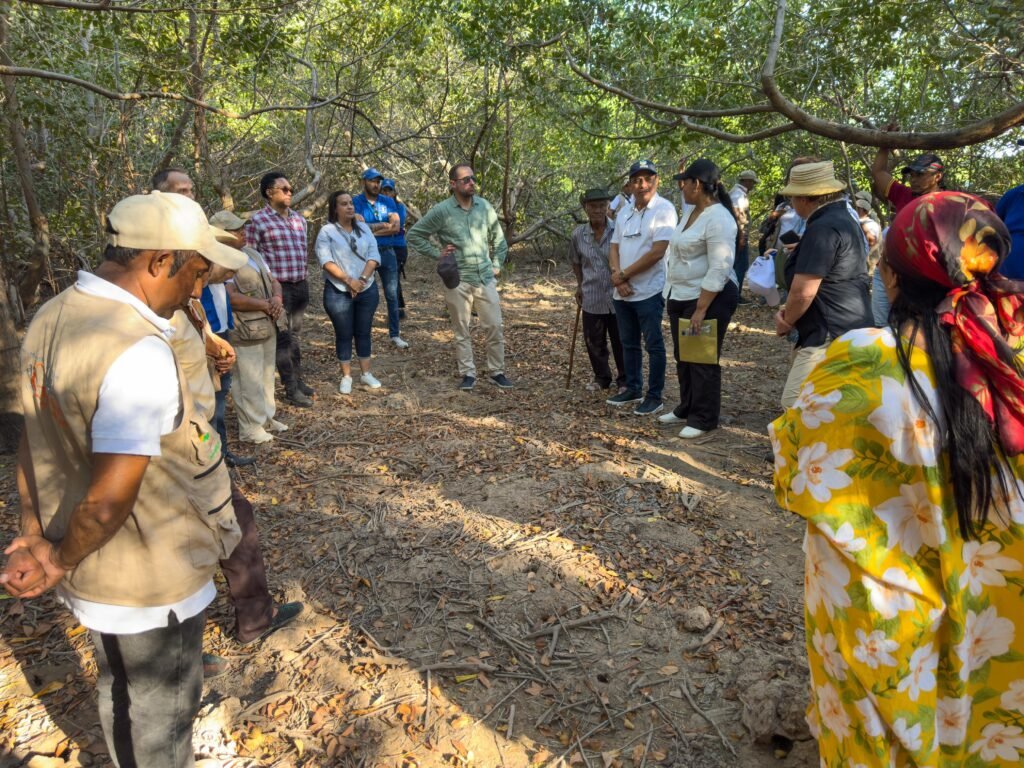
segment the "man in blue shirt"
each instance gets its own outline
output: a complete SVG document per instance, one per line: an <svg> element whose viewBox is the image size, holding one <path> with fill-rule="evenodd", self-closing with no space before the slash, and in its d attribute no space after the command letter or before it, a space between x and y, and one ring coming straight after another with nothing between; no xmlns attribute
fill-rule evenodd
<svg viewBox="0 0 1024 768"><path fill-rule="evenodd" d="M394 200L380 194L383 176L377 169L370 167L361 176L364 192L352 198L356 213L367 225L376 238L381 259L377 271L384 289L387 311L389 334L392 343L399 349L406 349L410 346L400 335L398 288L398 264L394 247L400 227L400 218Z"/></svg>
<svg viewBox="0 0 1024 768"><path fill-rule="evenodd" d="M1011 250L1001 266L999 271L1006 277L1016 280L1024 279L1024 184L1008 190L996 204L996 212L1004 222L1010 232L1012 239Z"/></svg>
<svg viewBox="0 0 1024 768"><path fill-rule="evenodd" d="M394 179L384 178L381 184L381 194L393 200L397 208L400 222L399 230L397 234L385 239L394 239L393 247L395 251L399 274L398 293L399 319L405 319L405 302L402 288L401 279L405 277L405 266L408 256L408 251L405 230L407 215L407 209L404 203L397 197L396 184Z"/></svg>

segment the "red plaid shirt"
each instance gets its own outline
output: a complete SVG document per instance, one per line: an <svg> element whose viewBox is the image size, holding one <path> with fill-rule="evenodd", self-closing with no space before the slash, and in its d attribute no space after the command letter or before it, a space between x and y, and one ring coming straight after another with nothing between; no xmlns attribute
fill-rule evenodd
<svg viewBox="0 0 1024 768"><path fill-rule="evenodd" d="M246 243L262 255L274 276L281 282L300 282L307 279L307 245L306 222L303 216L289 209L287 218L284 218L268 205L253 215L245 225Z"/></svg>

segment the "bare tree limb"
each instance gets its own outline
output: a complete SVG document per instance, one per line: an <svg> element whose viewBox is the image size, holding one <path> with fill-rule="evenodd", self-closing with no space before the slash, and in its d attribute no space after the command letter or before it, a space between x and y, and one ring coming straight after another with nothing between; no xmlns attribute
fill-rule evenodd
<svg viewBox="0 0 1024 768"><path fill-rule="evenodd" d="M101 12L118 12L142 14L180 13L184 10L181 6L175 7L158 7L154 8L143 5L133 5L114 3L109 0L102 0L96 3L82 2L75 0L17 0L24 4L65 9ZM271 5L249 6L229 9L207 8L189 9L199 14L216 14L223 15L243 13L266 12L276 11L295 5L295 0L283 0L283 2Z"/></svg>
<svg viewBox="0 0 1024 768"><path fill-rule="evenodd" d="M310 111L338 103L354 108L354 103L348 97L339 95L305 105L273 105L254 109L241 113L221 108L181 93L166 91L147 91L125 92L112 91L96 84L70 75L37 69L6 65L0 65L0 76L9 77L28 77L63 82L78 86L111 100L128 101L138 101L150 99L158 99L187 102L196 107L229 119L238 120L246 120L252 117L276 111Z"/></svg>
<svg viewBox="0 0 1024 768"><path fill-rule="evenodd" d="M851 143L888 148L923 149L949 149L975 144L1001 134L1016 126L1024 124L1024 102L1016 104L992 117L952 130L935 132L892 132L840 124L818 118L805 111L784 96L776 84L774 74L783 35L787 0L777 0L775 22L771 41L761 75L762 88L774 109L808 132L828 138Z"/></svg>

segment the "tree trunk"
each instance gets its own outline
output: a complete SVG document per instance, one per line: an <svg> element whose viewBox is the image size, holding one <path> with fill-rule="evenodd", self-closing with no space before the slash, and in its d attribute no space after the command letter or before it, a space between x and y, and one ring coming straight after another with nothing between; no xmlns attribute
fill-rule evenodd
<svg viewBox="0 0 1024 768"><path fill-rule="evenodd" d="M13 285L8 282L3 262L0 260L0 454L15 453L24 421L21 407L20 390L20 382L19 341L16 329L17 305L17 295Z"/></svg>
<svg viewBox="0 0 1024 768"><path fill-rule="evenodd" d="M36 302L39 285L47 271L50 251L50 242L48 221L41 208L36 196L32 174L30 153L26 142L14 77L7 76L1 78L6 103L3 110L16 167L32 230L34 243L27 268L18 280L18 289L22 304L27 307ZM0 65L13 66L8 51L8 24L10 0L0 0Z"/></svg>

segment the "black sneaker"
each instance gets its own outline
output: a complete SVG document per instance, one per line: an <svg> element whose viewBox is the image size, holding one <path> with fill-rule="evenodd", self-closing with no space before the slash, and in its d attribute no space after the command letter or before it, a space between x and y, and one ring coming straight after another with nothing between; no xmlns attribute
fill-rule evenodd
<svg viewBox="0 0 1024 768"><path fill-rule="evenodd" d="M246 639L238 636L237 641L242 645L249 645L265 638L277 630L283 627L292 621L302 613L304 609L304 604L300 602L291 602L277 606L272 620L269 626L262 632L253 637Z"/></svg>
<svg viewBox="0 0 1024 768"><path fill-rule="evenodd" d="M312 407L313 402L307 395L297 388L296 389L286 393L286 400L292 405L303 408L307 408Z"/></svg>
<svg viewBox="0 0 1024 768"><path fill-rule="evenodd" d="M313 396L315 394L315 390L304 382L300 380L297 385L297 389L305 395L309 397Z"/></svg>
<svg viewBox="0 0 1024 768"><path fill-rule="evenodd" d="M225 463L230 467L242 467L254 465L256 462L256 457L245 457L239 456L225 449L224 453Z"/></svg>
<svg viewBox="0 0 1024 768"><path fill-rule="evenodd" d="M458 388L463 391L470 391L475 387L476 378L467 374L463 378Z"/></svg>
<svg viewBox="0 0 1024 768"><path fill-rule="evenodd" d="M620 406L642 401L642 397L640 393L629 390L625 390L607 399L605 403L616 406Z"/></svg>
<svg viewBox="0 0 1024 768"><path fill-rule="evenodd" d="M656 414L665 408L662 400L648 396L644 398L640 405L633 410L633 414L643 416Z"/></svg>
<svg viewBox="0 0 1024 768"><path fill-rule="evenodd" d="M491 383L497 386L501 389L509 389L514 388L514 384L502 373L498 373L488 377Z"/></svg>

